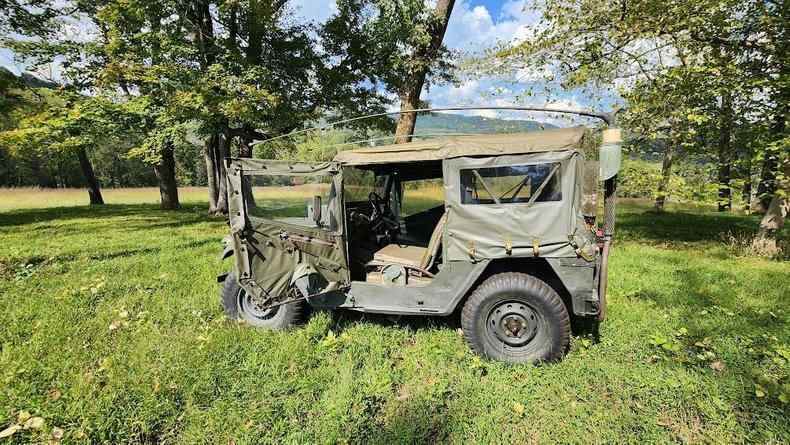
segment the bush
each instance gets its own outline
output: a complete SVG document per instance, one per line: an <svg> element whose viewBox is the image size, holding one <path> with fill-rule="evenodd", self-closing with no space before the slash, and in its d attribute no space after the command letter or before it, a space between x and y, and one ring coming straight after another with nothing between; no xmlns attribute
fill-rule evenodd
<svg viewBox="0 0 790 445"><path fill-rule="evenodd" d="M717 187L712 178L712 167L703 164L683 163L678 163L674 166L667 193L668 200L680 202L695 202L715 204L717 199ZM661 164L657 162L652 162L641 160L625 159L619 175L618 195L625 198L646 198L655 199L661 179Z"/></svg>

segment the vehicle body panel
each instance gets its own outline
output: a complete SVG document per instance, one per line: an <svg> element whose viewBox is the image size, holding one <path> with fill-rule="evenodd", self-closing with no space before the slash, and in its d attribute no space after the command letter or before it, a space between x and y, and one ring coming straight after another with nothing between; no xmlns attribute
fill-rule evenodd
<svg viewBox="0 0 790 445"><path fill-rule="evenodd" d="M583 155L576 150L568 151L486 157L463 157L446 160L444 164L445 199L449 213L445 243L445 259L452 261L505 258L512 257L577 257L576 250L591 243L581 212L581 195ZM461 199L460 171L466 169L478 169L487 167L536 165L559 164L557 172L561 185L561 199L557 201L490 204L464 204Z"/></svg>
<svg viewBox="0 0 790 445"><path fill-rule="evenodd" d="M364 312L391 314L430 315L448 315L454 311L458 304L485 270L488 264L487 259L476 263L466 262L454 262L447 264L430 283L424 286L401 286L374 284L358 281L352 282L349 291L342 295L333 294L311 300L313 307L330 308L344 308Z"/></svg>

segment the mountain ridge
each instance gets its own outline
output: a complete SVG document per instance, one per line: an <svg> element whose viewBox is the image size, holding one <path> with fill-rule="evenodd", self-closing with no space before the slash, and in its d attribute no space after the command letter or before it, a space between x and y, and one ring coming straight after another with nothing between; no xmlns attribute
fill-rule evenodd
<svg viewBox="0 0 790 445"><path fill-rule="evenodd" d="M431 113L418 115L415 127L415 134L472 133L510 133L534 131L549 128L556 128L555 125L529 120L512 120L479 116L471 116L449 113Z"/></svg>

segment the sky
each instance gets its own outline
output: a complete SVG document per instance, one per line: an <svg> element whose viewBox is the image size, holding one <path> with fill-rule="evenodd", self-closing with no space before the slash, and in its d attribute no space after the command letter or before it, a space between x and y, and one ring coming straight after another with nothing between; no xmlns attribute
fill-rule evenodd
<svg viewBox="0 0 790 445"><path fill-rule="evenodd" d="M614 91L596 91L595 99L579 91L565 91L554 87L548 95L542 92L546 83L541 72L519 72L499 77L477 77L463 76L454 84L442 84L428 85L421 96L435 107L482 105L496 106L523 105L609 110L619 99ZM534 5L537 0L456 0L444 41L449 48L463 54L473 54L499 42L518 41L530 37L539 24L539 16ZM298 21L324 22L336 11L335 0L292 0L291 4ZM468 113L489 117L512 118L529 118L561 125L571 123L565 117L545 114L481 110ZM16 61L9 50L0 48L0 65L18 73L24 67ZM525 99L524 93L531 88L538 93Z"/></svg>
<svg viewBox="0 0 790 445"><path fill-rule="evenodd" d="M536 72L520 72L506 77L462 77L457 84L430 85L423 91L422 98L430 102L433 107L481 105L498 106L527 105L608 111L619 101L615 91L596 91L595 98L580 91L565 91L555 87L549 95L543 93L546 83L543 79L546 73ZM540 17L534 4L537 0L456 0L444 41L449 48L465 54L474 54L499 42L509 42L523 40L531 36L540 24ZM302 20L324 22L335 10L335 0L297 0L292 3L296 13ZM528 118L564 126L586 120L582 119L571 120L563 116L538 113L508 112L489 110L480 110L469 114L510 119L515 118ZM524 94L531 86L538 93L526 99Z"/></svg>

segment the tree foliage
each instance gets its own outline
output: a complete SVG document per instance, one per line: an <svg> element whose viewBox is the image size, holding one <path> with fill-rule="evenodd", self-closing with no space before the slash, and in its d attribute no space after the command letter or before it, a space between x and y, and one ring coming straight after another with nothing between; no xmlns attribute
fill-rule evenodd
<svg viewBox="0 0 790 445"><path fill-rule="evenodd" d="M661 137L670 141L664 165L669 174L673 154L703 156L717 165L720 209L727 209L732 199L731 190L738 175L745 191L752 193L752 170L758 170L758 201L784 195L781 164L788 162L788 119L790 40L787 29L790 13L787 3L762 0L706 0L696 1L620 0L547 0L541 3L542 21L534 28L532 37L498 47L491 55L496 62L509 68L541 70L552 73L551 79L566 88L608 89L614 84L625 103L625 110L619 116L621 124L639 137L649 140Z"/></svg>

